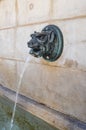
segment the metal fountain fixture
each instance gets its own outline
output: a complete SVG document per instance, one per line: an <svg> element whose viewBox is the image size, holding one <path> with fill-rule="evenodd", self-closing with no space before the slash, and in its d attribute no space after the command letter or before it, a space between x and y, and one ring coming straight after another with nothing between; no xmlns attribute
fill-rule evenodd
<svg viewBox="0 0 86 130"><path fill-rule="evenodd" d="M63 49L63 36L61 30L55 25L50 25L46 26L41 32L35 32L32 34L31 35L31 40L27 43L29 48L31 48L30 52L29 53L35 57L42 57L46 60L51 62L55 61L61 56Z"/></svg>

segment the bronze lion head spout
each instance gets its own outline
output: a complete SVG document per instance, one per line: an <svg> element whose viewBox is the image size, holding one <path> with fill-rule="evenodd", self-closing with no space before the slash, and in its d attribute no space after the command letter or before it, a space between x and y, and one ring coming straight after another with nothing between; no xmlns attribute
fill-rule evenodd
<svg viewBox="0 0 86 130"><path fill-rule="evenodd" d="M46 26L41 32L35 32L32 34L31 35L31 40L27 43L29 48L31 48L30 52L29 53L35 57L42 57L47 60L50 61L54 61L61 55L63 48L63 38L62 34L60 30L57 26L53 25L48 25L50 26Z"/></svg>

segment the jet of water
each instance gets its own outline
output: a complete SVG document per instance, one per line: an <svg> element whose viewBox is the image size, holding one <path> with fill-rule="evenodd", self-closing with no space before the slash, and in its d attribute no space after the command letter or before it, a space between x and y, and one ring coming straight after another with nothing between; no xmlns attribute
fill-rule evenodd
<svg viewBox="0 0 86 130"><path fill-rule="evenodd" d="M14 120L16 109L18 98L18 96L21 84L23 77L24 74L27 67L29 61L29 57L26 58L28 59L26 59L24 67L20 75L19 82L18 82L16 94L14 106L12 116L10 126L10 130L12 130Z"/></svg>

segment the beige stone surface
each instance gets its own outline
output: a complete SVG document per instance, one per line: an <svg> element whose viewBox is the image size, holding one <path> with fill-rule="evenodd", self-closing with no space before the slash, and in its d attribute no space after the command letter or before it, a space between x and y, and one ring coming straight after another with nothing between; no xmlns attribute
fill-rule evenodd
<svg viewBox="0 0 86 130"><path fill-rule="evenodd" d="M6 87L11 89L16 90L16 62L14 61L8 60L4 60L0 59L0 84Z"/></svg>
<svg viewBox="0 0 86 130"><path fill-rule="evenodd" d="M30 62L32 62L40 64L45 64L53 66L58 66L72 68L76 68L86 70L86 60L85 55L86 51L86 29L85 22L86 24L86 19L76 19L78 20L74 20L59 22L52 22L38 25L34 25L26 27L18 28L17 31L16 49L16 55L15 57L16 59L25 60L28 55L30 59ZM41 58L35 58L31 56L28 54L29 50L29 48L27 46L27 41L30 40L30 34L32 34L35 30L40 32L47 24L54 24L58 26L61 30L63 34L64 40L64 47L63 52L61 56L56 62L50 63L46 61Z"/></svg>
<svg viewBox="0 0 86 130"><path fill-rule="evenodd" d="M15 4L16 0L0 0L0 29L11 27L15 26L16 24L16 7L15 5L16 3Z"/></svg>
<svg viewBox="0 0 86 130"><path fill-rule="evenodd" d="M85 23L86 25L86 19L75 19L77 20L73 20L62 22L63 23L59 22L53 23L57 25L61 28L61 29L63 33L64 41L64 48L62 56L59 60L58 62L57 60L57 66L59 62L60 64L60 66L64 66L68 67L79 68L85 70L86 70L86 60L85 56L86 52L85 49L86 51L86 28Z"/></svg>
<svg viewBox="0 0 86 130"><path fill-rule="evenodd" d="M0 0L0 84L13 90L17 90L16 89L19 79L19 77L23 69L25 60L29 56L29 62L23 78L20 90L20 93L37 101L37 102L45 104L50 107L54 109L63 113L71 115L83 121L86 121L86 55L86 17L85 19L86 11L86 0ZM55 62L51 63L46 61L42 58L35 58L28 54L30 49L27 46L27 41L30 40L30 35L35 31L40 32L47 24L54 24L58 26L62 31L64 39L64 47L63 52L60 58ZM14 26L16 26L15 28L14 30ZM44 115L39 115L42 116Z"/></svg>
<svg viewBox="0 0 86 130"><path fill-rule="evenodd" d="M41 103L43 103L50 107L54 109L62 112L76 117L81 120L86 121L86 88L86 72L78 71L77 70L75 71L67 68L67 69L55 67L53 67L45 65L40 65L28 63L28 66L25 72L22 82L21 86L20 91L22 94L35 100ZM18 79L21 72L24 66L25 65L21 62L18 62L17 65L17 73Z"/></svg>
<svg viewBox="0 0 86 130"><path fill-rule="evenodd" d="M41 21L44 21L49 19L50 4L50 0L38 0L40 1L36 0L21 0L21 3L20 0L18 0L18 23L19 25L33 23Z"/></svg>
<svg viewBox="0 0 86 130"><path fill-rule="evenodd" d="M1 30L0 33L0 57L5 58L13 58L14 57L15 45L15 40L14 33L14 29L8 29L6 30Z"/></svg>
<svg viewBox="0 0 86 130"><path fill-rule="evenodd" d="M84 0L53 0L53 4L52 2L53 6L53 18L58 19L70 18L80 16L78 17L82 16L86 16L86 1Z"/></svg>

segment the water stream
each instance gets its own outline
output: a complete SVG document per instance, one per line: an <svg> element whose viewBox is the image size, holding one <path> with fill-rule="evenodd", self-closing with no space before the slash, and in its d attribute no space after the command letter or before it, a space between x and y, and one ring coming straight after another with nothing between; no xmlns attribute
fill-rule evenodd
<svg viewBox="0 0 86 130"><path fill-rule="evenodd" d="M18 96L21 84L23 77L24 74L27 67L29 61L29 57L26 58L28 59L26 59L24 67L20 75L19 80L17 87L15 101L13 111L10 125L10 130L12 130L13 125L14 121L14 120L16 109L18 98Z"/></svg>

